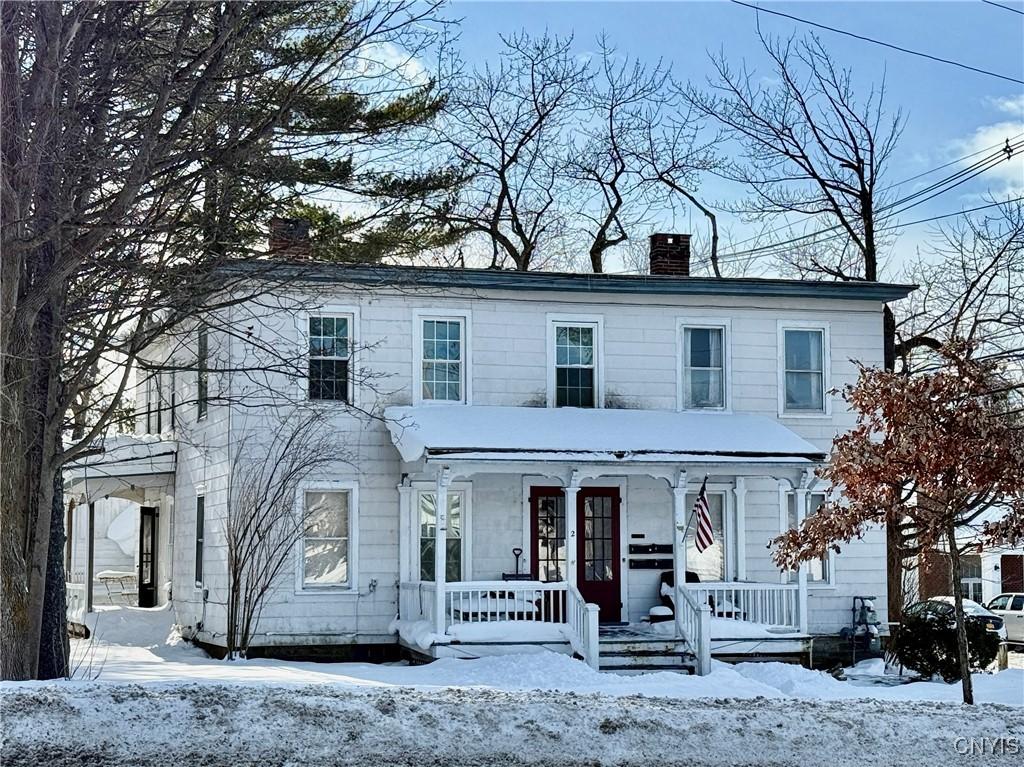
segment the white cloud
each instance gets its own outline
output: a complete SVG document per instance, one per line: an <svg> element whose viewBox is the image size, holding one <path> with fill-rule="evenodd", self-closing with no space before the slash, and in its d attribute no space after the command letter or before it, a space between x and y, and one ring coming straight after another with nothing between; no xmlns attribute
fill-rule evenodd
<svg viewBox="0 0 1024 767"><path fill-rule="evenodd" d="M1004 146L1007 140L1017 147L1009 159L1005 159L989 169L976 180L982 184L987 182L989 191L999 195L1024 194L1024 119L1015 119L978 127L970 136L955 142L954 150L961 156L973 155L962 161L964 167L975 163ZM1024 98L1015 100L1024 108ZM1015 106L1011 103L1005 111L1009 111ZM1013 102L1013 98L1002 101Z"/></svg>
<svg viewBox="0 0 1024 767"><path fill-rule="evenodd" d="M996 109L1001 112L1017 117L1024 118L1024 93L1018 95L1009 97L993 98L989 99L989 103Z"/></svg>

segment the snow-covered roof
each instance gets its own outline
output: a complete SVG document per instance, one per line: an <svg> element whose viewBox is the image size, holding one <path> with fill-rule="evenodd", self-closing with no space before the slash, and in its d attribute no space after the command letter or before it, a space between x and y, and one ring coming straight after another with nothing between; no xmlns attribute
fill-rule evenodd
<svg viewBox="0 0 1024 767"><path fill-rule="evenodd" d="M384 411L392 438L404 461L413 462L425 456L467 460L642 462L753 462L794 463L823 461L822 451L771 418L748 414L683 412L625 409L598 409L428 405L413 407L391 407Z"/></svg>
<svg viewBox="0 0 1024 767"><path fill-rule="evenodd" d="M106 496L134 498L139 488L164 486L175 471L177 444L174 440L162 439L157 435L117 435L99 439L93 447L99 451L72 462L64 468L65 491L85 494L89 500Z"/></svg>

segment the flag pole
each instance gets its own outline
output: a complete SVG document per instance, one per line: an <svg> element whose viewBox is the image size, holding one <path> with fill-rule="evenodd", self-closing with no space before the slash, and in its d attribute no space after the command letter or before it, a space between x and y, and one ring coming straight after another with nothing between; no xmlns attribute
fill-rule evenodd
<svg viewBox="0 0 1024 767"><path fill-rule="evenodd" d="M684 541L686 535L688 532L690 525L695 514L695 506L690 511L686 524L683 530L683 535ZM701 492L705 492L706 488L706 483L709 475L705 473L702 483L701 489L698 493L698 497Z"/></svg>

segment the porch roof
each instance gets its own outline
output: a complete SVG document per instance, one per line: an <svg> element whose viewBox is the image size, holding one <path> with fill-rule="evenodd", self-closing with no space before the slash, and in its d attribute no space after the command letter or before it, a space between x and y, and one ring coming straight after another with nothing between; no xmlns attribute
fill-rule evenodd
<svg viewBox="0 0 1024 767"><path fill-rule="evenodd" d="M393 442L406 462L413 462L425 457L480 461L691 463L811 463L824 461L824 452L771 418L748 414L683 412L625 409L598 409L431 405L411 407L391 407L384 411Z"/></svg>
<svg viewBox="0 0 1024 767"><path fill-rule="evenodd" d="M93 448L97 451L70 463L64 469L65 491L73 493L85 493L89 500L107 495L135 499L138 489L166 486L175 472L177 445L175 440L163 439L156 435L118 435L97 440Z"/></svg>

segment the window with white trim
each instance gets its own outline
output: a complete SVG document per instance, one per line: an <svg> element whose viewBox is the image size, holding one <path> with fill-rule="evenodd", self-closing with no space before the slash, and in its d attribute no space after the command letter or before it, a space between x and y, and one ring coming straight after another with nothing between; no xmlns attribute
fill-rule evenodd
<svg viewBox="0 0 1024 767"><path fill-rule="evenodd" d="M593 408L597 406L597 325L590 323L556 323L554 330L555 397L554 401L555 407L570 407Z"/></svg>
<svg viewBox="0 0 1024 767"><path fill-rule="evenodd" d="M684 326L683 331L683 406L687 409L723 409L725 405L725 349L726 335L724 327L710 327Z"/></svg>
<svg viewBox="0 0 1024 767"><path fill-rule="evenodd" d="M310 400L322 400L350 402L351 317L342 315L319 315L308 317L308 396Z"/></svg>
<svg viewBox="0 0 1024 767"><path fill-rule="evenodd" d="M304 493L304 532L302 540L302 588L347 586L350 580L349 553L351 514L351 492L347 490L309 490Z"/></svg>
<svg viewBox="0 0 1024 767"><path fill-rule="evenodd" d="M464 402L466 397L465 388L465 322L459 318L438 317L421 319L422 338L420 366L421 374L421 399L427 401Z"/></svg>
<svg viewBox="0 0 1024 767"><path fill-rule="evenodd" d="M205 531L205 496L201 495L197 495L196 500L196 521L195 544L195 585L202 588L204 575L203 568L204 547Z"/></svg>
<svg viewBox="0 0 1024 767"><path fill-rule="evenodd" d="M446 553L446 581L454 582L463 580L463 493L448 491L448 507ZM433 581L435 572L436 500L436 492L420 492L418 498L419 520L419 531L420 579L426 581Z"/></svg>
<svg viewBox="0 0 1024 767"><path fill-rule="evenodd" d="M696 549L696 535L697 521L695 517L691 519L686 531L686 569L699 577L701 582L726 581L725 502L725 494L720 492L706 492L713 530L713 544L701 552ZM687 512L691 514L698 498L698 493L687 493L685 501Z"/></svg>
<svg viewBox="0 0 1024 767"><path fill-rule="evenodd" d="M806 562L807 574L808 583L831 583L832 577L830 556L826 554L821 557ZM807 494L807 503L806 518L813 516L821 507L825 503L826 495L820 492L812 492ZM787 521L789 529L797 529L796 494L791 492L787 494ZM788 582L797 582L797 571L788 571Z"/></svg>
<svg viewBox="0 0 1024 767"><path fill-rule="evenodd" d="M198 331L197 342L197 392L196 396L197 420L202 420L207 416L209 403L209 374L208 369L209 359L209 331L205 326L201 326Z"/></svg>
<svg viewBox="0 0 1024 767"><path fill-rule="evenodd" d="M790 329L783 330L784 346L784 410L788 412L825 412L825 348L824 331L820 329Z"/></svg>
<svg viewBox="0 0 1024 767"><path fill-rule="evenodd" d="M961 560L961 581L964 597L980 604L983 603L982 578L982 564L980 555L962 555Z"/></svg>

